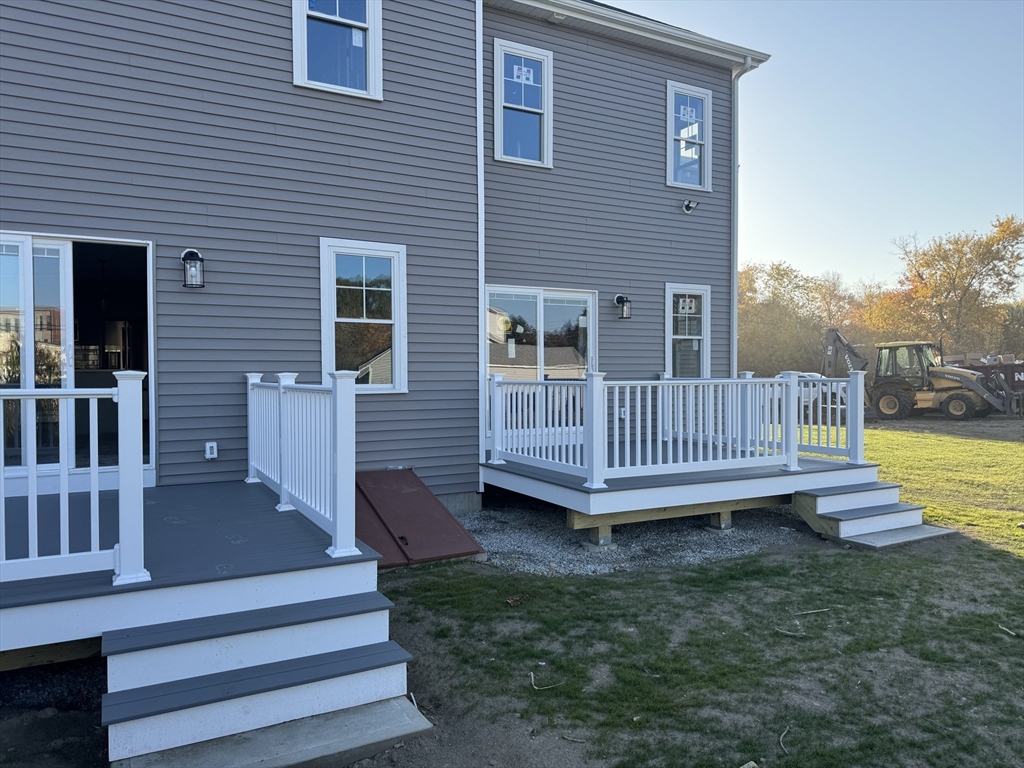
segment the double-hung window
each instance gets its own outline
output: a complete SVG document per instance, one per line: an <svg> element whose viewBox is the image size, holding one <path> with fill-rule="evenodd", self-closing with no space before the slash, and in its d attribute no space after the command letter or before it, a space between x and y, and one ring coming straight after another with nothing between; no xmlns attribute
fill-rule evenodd
<svg viewBox="0 0 1024 768"><path fill-rule="evenodd" d="M511 42L494 39L494 158L498 160L550 168L552 164L553 119L552 74L553 56L551 52Z"/></svg>
<svg viewBox="0 0 1024 768"><path fill-rule="evenodd" d="M667 185L706 191L711 191L711 157L712 147L711 102L712 94L708 90L670 81L667 85L667 153Z"/></svg>
<svg viewBox="0 0 1024 768"><path fill-rule="evenodd" d="M295 84L359 97L382 99L381 14L381 0L293 0L293 71Z"/></svg>
<svg viewBox="0 0 1024 768"><path fill-rule="evenodd" d="M709 316L710 288L706 286L675 284L666 284L666 322L667 326L666 371L674 378L706 378L710 376Z"/></svg>
<svg viewBox="0 0 1024 768"><path fill-rule="evenodd" d="M408 392L405 269L405 246L380 243L321 238L321 335L324 384L328 383L327 373L339 370L357 371L357 391Z"/></svg>

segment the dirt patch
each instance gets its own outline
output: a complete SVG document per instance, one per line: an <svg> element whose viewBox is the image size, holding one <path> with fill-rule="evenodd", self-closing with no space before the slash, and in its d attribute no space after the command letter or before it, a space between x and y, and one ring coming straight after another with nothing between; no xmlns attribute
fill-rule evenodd
<svg viewBox="0 0 1024 768"><path fill-rule="evenodd" d="M992 415L985 418L957 421L949 419L940 413L934 412L911 417L907 419L893 421L877 420L866 423L866 428L875 430L932 433L979 439L1019 442L1024 441L1024 419L1001 415Z"/></svg>

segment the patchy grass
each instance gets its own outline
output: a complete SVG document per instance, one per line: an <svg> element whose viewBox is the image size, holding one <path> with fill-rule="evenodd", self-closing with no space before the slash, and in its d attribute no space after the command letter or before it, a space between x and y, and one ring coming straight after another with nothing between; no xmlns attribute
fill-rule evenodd
<svg viewBox="0 0 1024 768"><path fill-rule="evenodd" d="M883 463L884 478L903 481L905 498L929 504L929 519L961 528L971 539L947 538L877 554L822 544L820 549L758 555L707 565L589 577L553 578L506 573L485 565L464 563L381 574L381 589L396 601L393 635L419 658L428 657L434 695L462 701L467 710L483 712L511 706L538 728L587 735L588 754L622 768L760 765L790 767L988 766L1017 764L1024 752L1024 572L1018 529L1006 527L1021 516L1020 447L932 435L870 432L867 456Z"/></svg>

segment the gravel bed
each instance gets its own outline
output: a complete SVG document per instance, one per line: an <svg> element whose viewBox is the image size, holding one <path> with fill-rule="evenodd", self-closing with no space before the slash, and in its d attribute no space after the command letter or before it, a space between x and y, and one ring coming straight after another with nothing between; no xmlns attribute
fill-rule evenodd
<svg viewBox="0 0 1024 768"><path fill-rule="evenodd" d="M486 550L489 562L505 570L542 575L598 574L681 564L693 564L741 556L820 539L789 506L777 506L733 513L733 528L728 531L707 530L708 519L706 515L616 526L611 537L617 548L607 552L587 552L581 545L590 538L587 530L572 530L567 527L563 509L521 496L487 494L482 511L459 514L458 519Z"/></svg>

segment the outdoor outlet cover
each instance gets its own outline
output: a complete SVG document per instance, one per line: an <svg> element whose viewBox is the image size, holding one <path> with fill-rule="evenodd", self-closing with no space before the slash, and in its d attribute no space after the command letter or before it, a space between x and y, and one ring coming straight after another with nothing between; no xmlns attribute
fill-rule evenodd
<svg viewBox="0 0 1024 768"><path fill-rule="evenodd" d="M218 447L216 441L211 441L205 443L205 459L210 460L216 459L218 455Z"/></svg>

